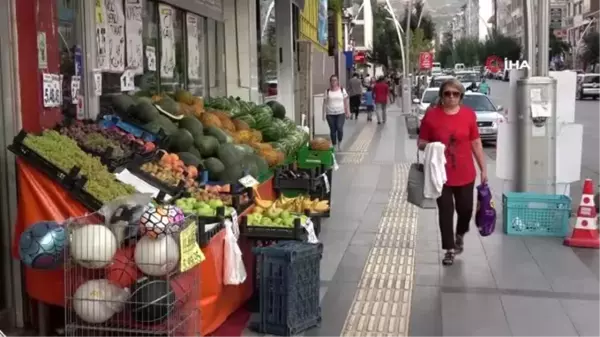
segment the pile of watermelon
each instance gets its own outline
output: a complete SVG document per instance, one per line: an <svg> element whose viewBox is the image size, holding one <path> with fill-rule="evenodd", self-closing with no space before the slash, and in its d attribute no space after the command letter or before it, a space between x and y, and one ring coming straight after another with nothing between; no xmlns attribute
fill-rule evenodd
<svg viewBox="0 0 600 337"><path fill-rule="evenodd" d="M251 128L261 131L264 141L270 143L274 149L281 151L287 156L290 156L297 152L301 147L309 141L309 135L296 125L294 121L286 117L286 111L282 104L275 101L271 101L265 104L257 105L252 102L247 102L230 96L226 97L210 98L205 101L205 107L214 109L227 111L233 119L244 121Z"/></svg>

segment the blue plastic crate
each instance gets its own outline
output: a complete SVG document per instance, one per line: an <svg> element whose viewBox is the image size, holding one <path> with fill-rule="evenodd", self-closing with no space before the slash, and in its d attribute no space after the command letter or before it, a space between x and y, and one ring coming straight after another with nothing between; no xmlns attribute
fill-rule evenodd
<svg viewBox="0 0 600 337"><path fill-rule="evenodd" d="M261 333L288 336L296 335L308 329L318 326L321 321L320 294L320 263L322 256L323 248L322 244L312 244L295 241L283 241L274 245L254 249L257 259L258 266L260 319L252 324L253 328Z"/></svg>
<svg viewBox="0 0 600 337"><path fill-rule="evenodd" d="M569 231L569 221L571 210L571 199L565 195L549 195L525 192L512 192L503 194L503 225L505 234L510 235L549 236L561 237L566 236Z"/></svg>

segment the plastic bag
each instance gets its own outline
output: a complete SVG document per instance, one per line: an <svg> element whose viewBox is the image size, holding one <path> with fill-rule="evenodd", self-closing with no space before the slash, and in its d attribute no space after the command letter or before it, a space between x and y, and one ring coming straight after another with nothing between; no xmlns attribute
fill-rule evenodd
<svg viewBox="0 0 600 337"><path fill-rule="evenodd" d="M229 285L238 285L243 283L246 279L247 275L242 257L242 253L237 243L237 239L233 229L233 222L226 219L224 223L225 227L224 259L223 276L224 284Z"/></svg>
<svg viewBox="0 0 600 337"><path fill-rule="evenodd" d="M489 187L485 182L477 187L477 209L475 217L475 222L481 236L488 236L494 232L496 221L496 212L492 198L492 194Z"/></svg>

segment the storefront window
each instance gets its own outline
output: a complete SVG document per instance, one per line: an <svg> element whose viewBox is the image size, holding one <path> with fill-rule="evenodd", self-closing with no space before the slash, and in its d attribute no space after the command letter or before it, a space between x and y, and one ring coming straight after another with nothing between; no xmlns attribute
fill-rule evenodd
<svg viewBox="0 0 600 337"><path fill-rule="evenodd" d="M157 2L149 0L144 2L143 13L143 52L144 72L135 76L135 86L140 90L146 92L149 96L158 92L158 77L157 64L158 58L157 51L159 47L158 40L158 15Z"/></svg>
<svg viewBox="0 0 600 337"><path fill-rule="evenodd" d="M207 50L206 27L206 21L203 17L189 13L187 13L186 16L187 43L188 57L188 89L193 95L200 96L205 96L205 90L204 86L206 82L207 69L206 56Z"/></svg>
<svg viewBox="0 0 600 337"><path fill-rule="evenodd" d="M160 60L161 68L160 66L161 87L162 91L171 92L182 88L186 88L186 64L185 60L186 56L184 38L184 12L171 6L159 4L159 18L161 35L160 40L161 47Z"/></svg>
<svg viewBox="0 0 600 337"><path fill-rule="evenodd" d="M259 28L259 87L264 96L273 96L277 95L277 54L276 29L275 0L265 1L258 0L258 5L260 13Z"/></svg>
<svg viewBox="0 0 600 337"><path fill-rule="evenodd" d="M216 52L217 64L216 85L217 89L216 91L217 95L224 96L226 95L226 73L225 69L226 65L225 44L225 31L224 24L220 22L216 22Z"/></svg>
<svg viewBox="0 0 600 337"><path fill-rule="evenodd" d="M76 105L74 105L71 93L71 80L73 76L80 76L83 72L82 68L83 56L81 48L78 45L78 36L80 25L77 21L79 6L79 2L74 0L57 0L58 20L58 25L60 65L59 73L62 77L63 101L62 107L63 113L67 116L76 117ZM79 84L83 84L82 80Z"/></svg>
<svg viewBox="0 0 600 337"><path fill-rule="evenodd" d="M207 19L207 39L208 47L207 51L208 55L209 83L209 96L217 96L214 94L217 90L217 77L218 71L217 67L216 28L216 24L215 20Z"/></svg>

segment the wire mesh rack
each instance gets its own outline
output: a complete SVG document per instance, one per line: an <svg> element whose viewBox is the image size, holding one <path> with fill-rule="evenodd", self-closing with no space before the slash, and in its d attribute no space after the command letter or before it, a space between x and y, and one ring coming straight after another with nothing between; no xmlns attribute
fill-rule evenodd
<svg viewBox="0 0 600 337"><path fill-rule="evenodd" d="M65 320L65 336L198 336L200 329L199 323L200 313L196 305L199 289L199 263L201 259L201 252L196 239L197 228L195 216L186 216L175 206L148 206L142 216L133 223L121 223L119 228L108 224L96 213L67 221L65 225L70 239L68 252L64 254Z"/></svg>

